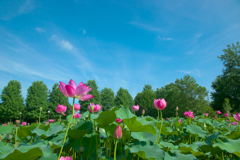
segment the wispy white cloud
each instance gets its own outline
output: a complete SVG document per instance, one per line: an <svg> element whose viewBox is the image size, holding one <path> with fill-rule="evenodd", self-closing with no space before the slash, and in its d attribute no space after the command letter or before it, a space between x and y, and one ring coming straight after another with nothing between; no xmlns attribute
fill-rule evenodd
<svg viewBox="0 0 240 160"><path fill-rule="evenodd" d="M22 14L27 14L31 12L33 9L34 11L37 6L35 2L35 0L26 0L24 1L20 1L19 3L15 3L9 2L11 3L6 3L6 6L2 7L0 11L0 19L5 20L9 20L14 17L16 17Z"/></svg>
<svg viewBox="0 0 240 160"><path fill-rule="evenodd" d="M25 13L29 13L30 11L35 9L36 8L36 4L35 4L34 0L26 0L24 4L20 6L19 11L18 9L19 14Z"/></svg>
<svg viewBox="0 0 240 160"><path fill-rule="evenodd" d="M45 32L45 30L41 28L37 27L36 30L37 31L40 33Z"/></svg>
<svg viewBox="0 0 240 160"><path fill-rule="evenodd" d="M159 32L163 30L157 27L151 26L153 25L146 24L139 22L135 22L131 21L133 22L128 22L128 23L139 27L145 30L157 32Z"/></svg>
<svg viewBox="0 0 240 160"><path fill-rule="evenodd" d="M59 39L59 37L55 35L52 35L51 39L55 41L57 44L58 45L62 48L67 50L71 50L74 49L73 45L69 42L68 41Z"/></svg>
<svg viewBox="0 0 240 160"><path fill-rule="evenodd" d="M201 74L199 70L197 69L193 69L195 70L177 70L177 72L182 72L182 73L195 75L199 77L201 77Z"/></svg>
<svg viewBox="0 0 240 160"><path fill-rule="evenodd" d="M84 35L87 33L86 30L87 29L81 28L80 27L80 32L81 30Z"/></svg>
<svg viewBox="0 0 240 160"><path fill-rule="evenodd" d="M172 40L174 39L172 38L166 38L158 36L158 39L161 40L167 41Z"/></svg>

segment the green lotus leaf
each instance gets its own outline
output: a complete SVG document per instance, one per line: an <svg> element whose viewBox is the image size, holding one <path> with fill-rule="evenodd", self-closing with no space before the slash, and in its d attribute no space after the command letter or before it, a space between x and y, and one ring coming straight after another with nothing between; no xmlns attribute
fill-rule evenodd
<svg viewBox="0 0 240 160"><path fill-rule="evenodd" d="M240 132L236 131L234 131L232 132L227 134L226 137L230 139L235 139L233 140L238 139L240 138Z"/></svg>
<svg viewBox="0 0 240 160"><path fill-rule="evenodd" d="M43 156L38 160L56 160L58 158L58 154L57 153L53 153L53 154L47 156Z"/></svg>
<svg viewBox="0 0 240 160"><path fill-rule="evenodd" d="M208 119L198 119L198 122L205 123L211 125L212 125L212 122Z"/></svg>
<svg viewBox="0 0 240 160"><path fill-rule="evenodd" d="M240 157L240 141L239 139L235 140L228 139L224 142L223 143L220 139L216 139L216 141L213 145L213 147L218 147L223 150L228 151L226 152L232 153L239 157Z"/></svg>
<svg viewBox="0 0 240 160"><path fill-rule="evenodd" d="M156 133L156 131L152 125L141 125L143 124L136 120L136 118L138 117L133 117L129 119L124 119L124 122L127 126L131 132L147 132L151 133L155 135Z"/></svg>
<svg viewBox="0 0 240 160"><path fill-rule="evenodd" d="M59 134L52 136L44 140L47 140L45 142L47 143L48 142L51 148L54 149L59 148L63 146L63 140L65 136L65 133L59 133ZM67 137L66 142L68 139Z"/></svg>
<svg viewBox="0 0 240 160"><path fill-rule="evenodd" d="M134 117L137 117L133 114L132 114L130 110L128 109L130 108L122 108L122 109L115 111L116 115L116 117L122 119L122 120L127 119Z"/></svg>
<svg viewBox="0 0 240 160"><path fill-rule="evenodd" d="M93 128L92 126L93 124L91 122L87 121L81 121L75 125L74 128L75 129L81 130L86 129L90 130L89 131L88 133L91 133Z"/></svg>
<svg viewBox="0 0 240 160"><path fill-rule="evenodd" d="M168 160L196 160L197 159L194 155L190 154L186 155L185 154L181 154L179 151L175 151L174 155L172 156L170 156L166 151L165 155L165 159Z"/></svg>
<svg viewBox="0 0 240 160"><path fill-rule="evenodd" d="M58 132L63 130L64 126L60 125L61 124L57 124L53 126L50 126L48 130L47 131L37 128L34 129L33 128L32 133L36 133L38 136L42 136L43 139L44 137L44 139L51 136L52 135L58 133Z"/></svg>
<svg viewBox="0 0 240 160"><path fill-rule="evenodd" d="M215 133L207 137L206 138L206 142L208 145L212 145L213 140L217 138L218 138L218 136L222 133L218 132L213 132Z"/></svg>
<svg viewBox="0 0 240 160"><path fill-rule="evenodd" d="M213 120L213 125L212 123L213 128L218 127L222 125L221 123L215 120Z"/></svg>
<svg viewBox="0 0 240 160"><path fill-rule="evenodd" d="M188 131L192 134L196 134L200 137L202 137L202 138L206 136L207 132L203 130L202 129L202 128L194 124L191 124L186 127Z"/></svg>
<svg viewBox="0 0 240 160"><path fill-rule="evenodd" d="M114 108L111 110L105 111L100 114L97 119L94 120L104 127L109 125L111 123L116 120L116 115L115 111L119 109L118 108Z"/></svg>
<svg viewBox="0 0 240 160"><path fill-rule="evenodd" d="M72 129L74 130L70 130L68 131L68 135L70 138L77 139L81 139L84 135L88 133L89 130L87 129L80 130L76 129Z"/></svg>
<svg viewBox="0 0 240 160"><path fill-rule="evenodd" d="M42 141L36 141L30 145L24 144L22 144L18 147L14 149L10 152L6 154L0 156L0 159L3 160L13 160L17 159L32 160L38 158L40 156L48 156L52 154L52 150L50 146Z"/></svg>
<svg viewBox="0 0 240 160"><path fill-rule="evenodd" d="M132 132L131 135L134 139L136 139L140 141L146 141L157 142L157 140L158 136L156 135L150 134L152 133L144 132Z"/></svg>
<svg viewBox="0 0 240 160"><path fill-rule="evenodd" d="M10 151L14 149L14 148L9 146L5 146L5 145L1 140L0 142L0 153L2 154L6 154L10 152Z"/></svg>
<svg viewBox="0 0 240 160"><path fill-rule="evenodd" d="M9 125L5 126L1 125L0 128L0 134L6 134L12 132L12 129Z"/></svg>
<svg viewBox="0 0 240 160"><path fill-rule="evenodd" d="M144 159L153 160L163 160L164 156L164 151L160 149L158 145L155 144L151 146L145 142L139 142L135 143L131 148L130 146L130 151L131 153L135 153L140 157Z"/></svg>
<svg viewBox="0 0 240 160"><path fill-rule="evenodd" d="M84 112L81 116L80 119L83 119L89 116L90 112L88 111Z"/></svg>

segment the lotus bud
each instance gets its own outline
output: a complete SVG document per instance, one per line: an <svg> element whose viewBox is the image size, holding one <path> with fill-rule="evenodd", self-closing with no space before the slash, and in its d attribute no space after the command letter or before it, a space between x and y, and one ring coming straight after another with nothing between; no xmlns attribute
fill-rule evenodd
<svg viewBox="0 0 240 160"><path fill-rule="evenodd" d="M40 111L42 111L42 107L40 107Z"/></svg>
<svg viewBox="0 0 240 160"><path fill-rule="evenodd" d="M94 106L89 107L91 108L92 112L94 112Z"/></svg>
<svg viewBox="0 0 240 160"><path fill-rule="evenodd" d="M142 112L143 116L145 114L145 110L143 108Z"/></svg>
<svg viewBox="0 0 240 160"><path fill-rule="evenodd" d="M117 139L121 139L122 137L122 129L120 125L119 124L115 130L114 135L114 137Z"/></svg>
<svg viewBox="0 0 240 160"><path fill-rule="evenodd" d="M177 105L176 110L178 110L178 106Z"/></svg>
<svg viewBox="0 0 240 160"><path fill-rule="evenodd" d="M81 155L84 151L84 147L81 147L79 148Z"/></svg>

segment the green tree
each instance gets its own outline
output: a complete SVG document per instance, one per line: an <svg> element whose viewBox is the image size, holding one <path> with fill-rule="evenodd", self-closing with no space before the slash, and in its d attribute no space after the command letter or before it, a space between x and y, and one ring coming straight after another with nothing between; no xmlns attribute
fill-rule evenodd
<svg viewBox="0 0 240 160"><path fill-rule="evenodd" d="M42 82L44 81L34 81L33 83L32 81L32 86L29 87L27 91L28 91L26 101L26 110L27 120L32 122L38 120L40 109L41 106L42 108L41 117L41 121L45 119L46 121L47 117L47 113L49 104L48 103L48 90L47 86Z"/></svg>
<svg viewBox="0 0 240 160"><path fill-rule="evenodd" d="M90 103L94 103L95 105L97 104L102 105L101 100L101 96L99 90L98 92L98 87L95 81L96 80L88 80L88 83L87 81L86 86L90 86L88 87L93 89L87 94L93 95L94 97L92 99L84 101L80 101L79 99L79 103L81 106L81 110L80 108L81 113L83 113L88 110L89 110L88 107L89 104L90 106Z"/></svg>
<svg viewBox="0 0 240 160"><path fill-rule="evenodd" d="M231 105L228 98L225 98L224 101L223 105L222 103L223 107L223 113L227 113L228 110L230 112L232 109Z"/></svg>
<svg viewBox="0 0 240 160"><path fill-rule="evenodd" d="M15 120L20 118L20 112L24 112L24 100L21 94L21 84L20 82L15 80L10 80L12 81L9 81L8 85L3 88L1 96L2 104L0 108L0 115L4 121Z"/></svg>
<svg viewBox="0 0 240 160"><path fill-rule="evenodd" d="M139 105L140 110L136 112L136 116L137 115L139 116L143 114L141 113L144 108L145 111L145 115L149 115L155 117L155 118L157 117L156 110L154 107L154 99L156 99L156 95L154 91L152 90L152 86L150 85L145 85L142 92L139 92L134 99L135 105ZM148 86L148 89L145 88Z"/></svg>
<svg viewBox="0 0 240 160"><path fill-rule="evenodd" d="M130 95L127 90L122 88L121 86L120 89L118 91L114 101L116 107L120 107L121 104L123 107L130 107L130 103L129 99L130 99L132 98L128 95Z"/></svg>
<svg viewBox="0 0 240 160"><path fill-rule="evenodd" d="M146 90L152 90L154 92L151 85L149 84L145 84L142 91L143 92Z"/></svg>
<svg viewBox="0 0 240 160"><path fill-rule="evenodd" d="M60 89L59 88L59 84L57 83L56 82L53 86L51 91L49 91L49 97L48 99L49 105L47 110L50 111L49 118L52 119L57 119L59 118L59 114L55 112L56 109L59 104L62 105L67 106L67 111L64 113L67 115L72 114L72 111L69 109L73 107L69 104L68 99L68 97L64 96Z"/></svg>
<svg viewBox="0 0 240 160"><path fill-rule="evenodd" d="M130 109L132 106L134 106L134 101L131 95L126 88L125 91L128 96L128 105Z"/></svg>
<svg viewBox="0 0 240 160"><path fill-rule="evenodd" d="M232 46L228 45L227 44L228 49L223 49L224 54L222 54L219 58L219 56L217 57L223 61L224 69L222 70L223 74L219 76L212 82L212 86L211 86L215 91L211 93L211 97L214 101L210 104L214 109L215 110L223 110L222 102L223 103L224 102L224 98L228 98L231 103L234 112L239 112L240 110L240 46L238 41L236 47L233 43Z"/></svg>
<svg viewBox="0 0 240 160"><path fill-rule="evenodd" d="M167 118L168 117L175 117L176 115L176 107L179 106L179 110L178 113L182 111L180 110L186 110L185 106L183 105L182 107L179 103L179 92L180 92L175 83L171 83L165 86L166 87L161 87L161 89L157 89L155 93L156 93L157 99L162 99L164 98L167 103L167 106L162 113L163 113L163 117ZM155 115L157 115L157 112L155 111L156 112ZM183 94L182 97L183 98L184 98Z"/></svg>
<svg viewBox="0 0 240 160"><path fill-rule="evenodd" d="M176 115L176 107L178 106L179 110L178 111L178 115L183 118L183 113L186 111L191 110L196 114L197 111L199 115L206 111L208 105L208 101L206 99L208 96L208 92L205 87L202 87L197 84L194 78L187 75L182 79L178 79L174 82L176 83L171 83L160 89L157 88L156 92L157 99L161 99L164 98L167 103L167 107L164 109L163 113L163 117L171 117Z"/></svg>
<svg viewBox="0 0 240 160"><path fill-rule="evenodd" d="M106 88L102 89L100 94L101 96L102 110L105 111L113 107L114 107L114 100L115 96L114 98L114 93L111 88L104 87Z"/></svg>

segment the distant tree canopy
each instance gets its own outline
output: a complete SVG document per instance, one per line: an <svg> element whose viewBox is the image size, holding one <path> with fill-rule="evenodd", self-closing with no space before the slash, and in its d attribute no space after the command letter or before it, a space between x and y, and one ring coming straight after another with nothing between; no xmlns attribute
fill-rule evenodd
<svg viewBox="0 0 240 160"><path fill-rule="evenodd" d="M202 87L197 84L194 78L189 76L190 75L185 75L183 79L178 79L174 82L176 83L171 83L160 89L157 88L156 92L157 99L161 99L163 98L165 99L167 103L167 107L164 109L163 114L164 117L171 117L176 115L176 109L177 105L179 109L177 114L181 117L184 117L183 113L186 111L190 110L194 112L195 115L198 111L198 115L203 113L207 110L208 102L206 99L208 96L208 92L205 87ZM155 117L156 115L158 113L155 113Z"/></svg>
<svg viewBox="0 0 240 160"><path fill-rule="evenodd" d="M155 112L156 113L157 113L155 108L154 107L154 99L156 99L156 95L152 89L152 86L150 85L145 85L142 92L137 93L137 94L134 100L135 104L135 105L139 105L140 110L136 112L136 115L140 116L141 114L142 116L142 111L144 108L145 112L145 115L154 116L156 116Z"/></svg>
<svg viewBox="0 0 240 160"><path fill-rule="evenodd" d="M28 91L26 101L26 115L27 115L26 119L29 121L34 122L38 119L40 110L40 107L42 107L41 120L47 119L48 99L48 90L47 86L42 82L44 81L35 81L31 84L33 85L29 87L27 91Z"/></svg>
<svg viewBox="0 0 240 160"><path fill-rule="evenodd" d="M99 90L98 92L98 87L95 80L88 80L88 83L87 81L86 86L90 86L88 87L93 89L87 94L93 95L94 97L92 99L84 101L80 101L79 99L79 103L81 106L81 111L80 109L81 113L82 113L90 109L88 109L88 105L90 105L90 103L94 103L95 105L97 104L102 105L101 102L101 96Z"/></svg>
<svg viewBox="0 0 240 160"><path fill-rule="evenodd" d="M2 101L3 101L1 105L0 106L0 116L3 122L4 121L9 121L10 119L8 118L12 118L15 120L20 118L20 112L23 112L24 110L24 100L21 94L21 84L20 82L15 80L10 80L12 81L9 81L8 85L3 88L1 96Z"/></svg>
<svg viewBox="0 0 240 160"><path fill-rule="evenodd" d="M114 107L114 100L115 96L114 98L114 93L111 88L104 87L106 88L102 89L100 95L101 95L102 109L104 111L105 111L113 107Z"/></svg>
<svg viewBox="0 0 240 160"><path fill-rule="evenodd" d="M223 54L219 57L217 57L223 61L224 69L222 70L223 74L218 76L217 77L212 83L211 87L213 88L214 92L211 92L211 97L214 101L210 104L214 110L223 110L224 99L228 97L229 103L233 109L232 108L232 112L237 113L235 112L240 112L240 46L238 41L236 47L233 43L232 46L228 45L227 44L228 49L223 49L224 54Z"/></svg>
<svg viewBox="0 0 240 160"><path fill-rule="evenodd" d="M121 104L123 107L132 107L131 105L135 103L133 103L133 99L132 97L129 93L127 89L123 89L121 86L117 93L114 101L115 102L115 106L118 107L120 107Z"/></svg>
<svg viewBox="0 0 240 160"><path fill-rule="evenodd" d="M49 89L48 106L47 111L50 111L49 118L52 119L57 119L59 118L59 114L55 112L56 109L59 104L62 105L67 106L67 112L66 110L65 114L67 114L67 115L72 113L73 112L69 109L73 107L69 104L68 99L68 97L64 96L60 89L59 88L59 84L57 83L56 82L53 86L51 92Z"/></svg>

